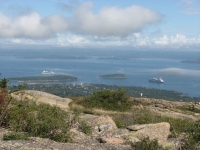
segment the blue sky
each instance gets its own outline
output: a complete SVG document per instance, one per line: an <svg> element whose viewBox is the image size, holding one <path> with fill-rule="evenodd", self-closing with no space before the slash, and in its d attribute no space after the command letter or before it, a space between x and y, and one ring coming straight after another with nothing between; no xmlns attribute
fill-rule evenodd
<svg viewBox="0 0 200 150"><path fill-rule="evenodd" d="M196 50L200 51L200 0L113 0L94 0L90 1L84 0L0 0L0 49L11 49L32 48L39 49L56 47L57 48L86 48L90 49L101 48L108 49L112 48L125 49L156 49L160 50L164 49L189 50Z"/></svg>

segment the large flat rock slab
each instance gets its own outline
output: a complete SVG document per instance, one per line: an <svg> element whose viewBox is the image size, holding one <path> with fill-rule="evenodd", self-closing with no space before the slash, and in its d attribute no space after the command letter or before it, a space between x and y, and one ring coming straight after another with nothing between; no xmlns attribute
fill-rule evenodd
<svg viewBox="0 0 200 150"><path fill-rule="evenodd" d="M118 145L114 144L92 143L81 143L83 144L77 143L61 143L53 141L48 139L36 138L32 137L34 138L28 138L30 139L26 141L24 140L4 141L0 141L0 149L10 150L135 150L129 145Z"/></svg>
<svg viewBox="0 0 200 150"><path fill-rule="evenodd" d="M106 115L104 116L99 116L87 114L81 114L80 117L80 119L84 121L89 125L92 127L92 135L97 135L103 132L107 132L108 131L117 129L117 127L115 123L112 118Z"/></svg>
<svg viewBox="0 0 200 150"><path fill-rule="evenodd" d="M63 98L55 95L40 91L30 90L23 90L25 91L20 91L12 93L11 96L17 100L33 100L39 103L44 103L48 104L52 106L56 106L62 108L60 109L68 110L69 108L69 104L72 100L68 98Z"/></svg>
<svg viewBox="0 0 200 150"><path fill-rule="evenodd" d="M126 128L133 132L128 135L131 136L132 136L137 138L141 140L145 138L149 137L150 141L151 140L157 139L159 144L161 145L165 145L167 141L170 134L171 134L170 129L170 124L166 122L160 122L162 123L151 124L135 125L129 126Z"/></svg>

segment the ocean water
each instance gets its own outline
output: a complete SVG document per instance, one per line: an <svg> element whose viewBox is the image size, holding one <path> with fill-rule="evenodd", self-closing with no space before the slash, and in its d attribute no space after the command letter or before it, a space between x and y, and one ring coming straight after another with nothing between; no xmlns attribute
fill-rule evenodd
<svg viewBox="0 0 200 150"><path fill-rule="evenodd" d="M60 50L0 50L0 68L1 78L36 76L42 76L42 70L52 71L56 74L65 74L78 77L80 79L74 84L87 83L93 83L126 86L137 86L150 88L172 90L186 94L192 97L200 97L200 52L196 51L172 51L168 50L162 51L128 50ZM99 75L103 75L106 74L125 74L128 79L105 79L99 78ZM165 81L164 84L157 84L148 82L148 78L161 77ZM194 63L184 63L185 60L194 61ZM61 84L71 84L67 82Z"/></svg>

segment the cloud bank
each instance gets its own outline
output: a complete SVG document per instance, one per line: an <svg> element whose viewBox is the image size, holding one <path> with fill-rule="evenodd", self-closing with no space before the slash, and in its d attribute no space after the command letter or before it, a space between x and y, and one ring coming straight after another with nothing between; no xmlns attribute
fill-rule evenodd
<svg viewBox="0 0 200 150"><path fill-rule="evenodd" d="M16 9L20 12L12 16L10 16L4 13L0 12L0 48L24 47L37 46L39 47L46 46L83 48L83 47L92 48L120 48L145 49L188 49L199 50L200 44L200 36L191 38L187 37L183 34L179 33L172 35L151 34L153 31L145 31L149 26L153 26L162 22L164 17L163 15L158 12L151 10L147 8L135 5L123 8L115 6L111 7L105 7L96 12L93 11L93 4L89 2L81 5L75 9L69 11L74 12L67 17L63 15L55 14L47 16L43 16L29 8L26 8L25 11L21 11L21 7ZM66 12L71 7L65 4L61 10ZM192 1L187 0L189 4Z"/></svg>
<svg viewBox="0 0 200 150"><path fill-rule="evenodd" d="M163 16L157 12L151 10L140 6L132 6L124 8L114 7L107 7L102 9L96 14L92 12L92 3L85 3L76 9L75 13L73 14L71 18L67 18L61 15L54 15L43 17L36 12L32 12L28 14L23 14L14 18L6 15L0 12L0 38L26 38L33 39L50 38L59 34L64 34L73 33L81 35L111 36L127 36L133 33L142 31L145 27L154 24L161 22Z"/></svg>
<svg viewBox="0 0 200 150"><path fill-rule="evenodd" d="M198 70L183 69L179 68L164 68L166 69L162 69L159 71L159 75L176 76L200 76L200 71Z"/></svg>
<svg viewBox="0 0 200 150"><path fill-rule="evenodd" d="M9 17L1 13L0 14L0 37L3 38L31 38L29 39L45 38L50 37L60 32L66 31L66 30L68 26L66 23L65 18L59 15L54 15L42 18L38 13L34 12L31 13L27 15L24 15L14 18Z"/></svg>
<svg viewBox="0 0 200 150"><path fill-rule="evenodd" d="M85 34L95 35L100 36L125 36L129 35L133 33L139 32L145 28L146 26L158 23L162 21L163 16L157 12L151 10L140 6L133 6L127 7L123 9L118 7L108 7L101 9L99 13L95 14L92 11L92 3L86 3L82 5L76 10L76 11L74 15L74 21L72 24L72 30L78 33Z"/></svg>

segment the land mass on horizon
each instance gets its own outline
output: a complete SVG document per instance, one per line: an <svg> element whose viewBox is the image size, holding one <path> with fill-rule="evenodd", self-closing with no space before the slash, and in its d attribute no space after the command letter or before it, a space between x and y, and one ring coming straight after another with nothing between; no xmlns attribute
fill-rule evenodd
<svg viewBox="0 0 200 150"><path fill-rule="evenodd" d="M106 74L104 75L100 75L99 78L113 79L126 79L127 78L125 74Z"/></svg>

